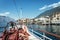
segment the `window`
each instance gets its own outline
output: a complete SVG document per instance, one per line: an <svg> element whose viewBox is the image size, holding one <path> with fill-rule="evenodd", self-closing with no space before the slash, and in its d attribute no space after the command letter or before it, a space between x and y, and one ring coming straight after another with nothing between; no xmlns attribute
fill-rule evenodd
<svg viewBox="0 0 60 40"><path fill-rule="evenodd" d="M59 20L59 18L56 19Z"/></svg>

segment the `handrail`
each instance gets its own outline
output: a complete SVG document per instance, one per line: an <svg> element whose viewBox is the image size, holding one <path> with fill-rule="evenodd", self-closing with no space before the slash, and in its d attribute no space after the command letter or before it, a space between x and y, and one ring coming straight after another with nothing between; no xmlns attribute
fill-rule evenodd
<svg viewBox="0 0 60 40"><path fill-rule="evenodd" d="M40 31L50 35L55 37L60 38L60 36L49 32L42 30L38 30Z"/></svg>
<svg viewBox="0 0 60 40"><path fill-rule="evenodd" d="M41 32L45 32L43 33L48 34L55 37L60 39L60 36L56 34L54 34L50 32L44 31L46 30L41 30L37 28L34 30L39 30Z"/></svg>
<svg viewBox="0 0 60 40"><path fill-rule="evenodd" d="M33 32L43 37L44 38L51 40L52 40L52 39L48 37L37 32L33 30ZM32 31L31 28L30 31Z"/></svg>
<svg viewBox="0 0 60 40"><path fill-rule="evenodd" d="M50 32L44 31L46 30L41 30L37 28L35 29L38 30L41 32L43 32L52 36L57 37L55 38L60 38L60 36L56 34L54 34Z"/></svg>

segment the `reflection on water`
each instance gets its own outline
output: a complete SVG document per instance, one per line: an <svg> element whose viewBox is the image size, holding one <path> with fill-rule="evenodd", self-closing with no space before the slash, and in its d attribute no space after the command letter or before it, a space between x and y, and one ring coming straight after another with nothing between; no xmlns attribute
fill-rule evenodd
<svg viewBox="0 0 60 40"><path fill-rule="evenodd" d="M37 28L41 30L45 30L52 33L59 35L60 35L60 25L43 25L32 24L28 26L31 26L31 28L36 29Z"/></svg>
<svg viewBox="0 0 60 40"><path fill-rule="evenodd" d="M51 26L47 25L44 27L46 27L46 31L56 34L60 35L60 25L49 25Z"/></svg>

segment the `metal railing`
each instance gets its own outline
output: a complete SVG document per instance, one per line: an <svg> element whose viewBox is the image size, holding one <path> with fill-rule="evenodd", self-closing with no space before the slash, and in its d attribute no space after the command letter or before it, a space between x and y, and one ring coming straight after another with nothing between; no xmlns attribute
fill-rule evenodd
<svg viewBox="0 0 60 40"><path fill-rule="evenodd" d="M30 31L34 33L40 35L38 36L42 36L40 38L44 40L48 39L46 40L52 40L52 39L46 36L45 35L44 31L43 34L41 34L33 30L29 29Z"/></svg>

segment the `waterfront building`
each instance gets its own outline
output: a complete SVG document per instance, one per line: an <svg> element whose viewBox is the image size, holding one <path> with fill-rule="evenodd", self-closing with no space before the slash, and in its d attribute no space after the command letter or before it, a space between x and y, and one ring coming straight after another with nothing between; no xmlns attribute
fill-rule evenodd
<svg viewBox="0 0 60 40"><path fill-rule="evenodd" d="M38 22L42 23L43 24L49 24L51 21L51 24L60 24L60 12L55 12L57 13L52 13L52 15L48 17L46 16L42 16L35 20ZM40 21L38 21L38 20L39 20Z"/></svg>
<svg viewBox="0 0 60 40"><path fill-rule="evenodd" d="M41 24L49 24L49 18L45 17L43 17L41 16L40 18L36 19L36 23Z"/></svg>
<svg viewBox="0 0 60 40"><path fill-rule="evenodd" d="M35 23L35 19L30 19L30 23Z"/></svg>
<svg viewBox="0 0 60 40"><path fill-rule="evenodd" d="M53 14L52 17L52 21L50 21L54 24L60 24L60 12L57 12Z"/></svg>
<svg viewBox="0 0 60 40"><path fill-rule="evenodd" d="M42 13L36 17L34 18L37 19L40 21L38 22L42 22L42 24L51 24L49 23L54 24L60 24L60 7L57 7L46 11Z"/></svg>

